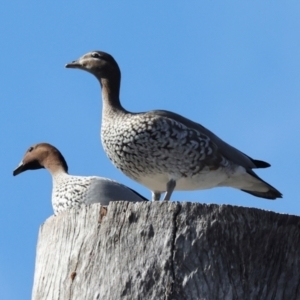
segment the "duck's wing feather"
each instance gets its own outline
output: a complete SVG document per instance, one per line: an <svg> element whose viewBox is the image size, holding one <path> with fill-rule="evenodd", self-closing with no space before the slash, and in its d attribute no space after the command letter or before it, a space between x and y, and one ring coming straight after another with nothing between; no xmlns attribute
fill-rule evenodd
<svg viewBox="0 0 300 300"><path fill-rule="evenodd" d="M88 204L96 203L100 203L103 205L108 205L110 201L115 201L122 200L126 201L135 202L148 201L147 199L135 191L124 185L109 179L99 177L95 177L92 181L86 193L85 203Z"/></svg>
<svg viewBox="0 0 300 300"><path fill-rule="evenodd" d="M218 152L224 156L227 159L233 162L238 165L242 166L247 169L260 168L265 168L270 166L270 164L266 162L258 160L253 159L237 149L231 146L222 140L209 130L203 126L198 123L192 121L178 114L169 111L161 110L148 111L149 114L153 114L158 116L174 120L181 123L187 127L191 128L207 136L218 148Z"/></svg>

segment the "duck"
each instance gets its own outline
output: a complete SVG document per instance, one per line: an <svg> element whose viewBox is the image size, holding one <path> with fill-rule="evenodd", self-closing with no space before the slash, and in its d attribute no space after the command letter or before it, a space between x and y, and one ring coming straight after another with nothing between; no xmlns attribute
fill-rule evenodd
<svg viewBox="0 0 300 300"><path fill-rule="evenodd" d="M64 157L58 149L49 143L38 143L29 147L20 163L13 172L13 177L28 170L35 170L44 168L48 170L52 177L53 186L52 187L52 198L51 200L54 214L57 215L66 210L72 208L80 209L84 205L89 205L95 203L99 203L104 206L108 205L110 201L122 201L136 202L149 201L137 192L130 188L111 179L97 176L75 176L68 174L68 166Z"/></svg>
<svg viewBox="0 0 300 300"><path fill-rule="evenodd" d="M282 194L275 188L260 178L252 169L271 167L270 164L264 161L253 159L225 142L202 125L171 111L161 110L154 110L143 112L129 112L122 105L120 101L121 70L112 55L102 51L92 51L65 65L66 68L83 70L95 76L100 84L102 92L102 107L101 140L106 154L116 168L133 180L148 188L152 192L152 201L158 201L164 192L163 200L168 201L174 191L187 191L208 189L218 187L231 187L261 198L272 199L282 198Z"/></svg>

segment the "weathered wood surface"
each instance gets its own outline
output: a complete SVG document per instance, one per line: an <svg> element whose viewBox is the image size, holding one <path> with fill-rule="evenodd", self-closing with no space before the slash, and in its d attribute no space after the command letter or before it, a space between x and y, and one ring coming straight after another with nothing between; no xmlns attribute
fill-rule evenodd
<svg viewBox="0 0 300 300"><path fill-rule="evenodd" d="M70 210L56 217L50 217L40 228L37 251L36 266L32 300L74 300L161 299L199 299L216 300L239 299L286 300L300 299L300 217L280 214L254 209L222 205L207 205L192 203L158 202L141 203L113 202L106 209L96 204L78 211Z"/></svg>

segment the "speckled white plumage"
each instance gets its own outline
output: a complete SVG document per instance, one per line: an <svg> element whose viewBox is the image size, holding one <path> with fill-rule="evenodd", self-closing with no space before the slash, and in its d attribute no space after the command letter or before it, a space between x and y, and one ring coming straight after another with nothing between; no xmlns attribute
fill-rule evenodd
<svg viewBox="0 0 300 300"><path fill-rule="evenodd" d="M110 201L116 201L120 200L133 202L148 201L144 197L128 187L113 180L107 178L95 176L75 176L67 174L67 164L64 158L57 148L47 143L41 143L31 146L25 154L23 159L12 175L16 175L27 170L45 168L49 171L52 177L53 186L52 189L52 196L51 200L54 213L56 215L69 208L79 208L83 205L89 205L95 203L99 203L103 205L108 205Z"/></svg>
<svg viewBox="0 0 300 300"><path fill-rule="evenodd" d="M95 203L100 203L103 205L108 205L110 201L116 201L120 200L133 202L146 201L146 199L124 185L110 179L96 176L73 176L66 173L57 173L52 176L53 180L52 197L52 204L55 215L69 208L74 207L79 208L83 205L89 205Z"/></svg>

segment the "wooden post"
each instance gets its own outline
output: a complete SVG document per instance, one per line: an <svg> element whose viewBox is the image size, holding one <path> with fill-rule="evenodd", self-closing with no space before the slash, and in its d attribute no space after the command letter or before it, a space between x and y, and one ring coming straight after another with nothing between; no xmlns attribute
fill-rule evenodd
<svg viewBox="0 0 300 300"><path fill-rule="evenodd" d="M209 205L193 203L161 202L130 203L126 202L113 202L106 209L97 204L78 210L70 210L56 217L50 217L40 228L37 250L36 264L32 300L113 300L124 299L183 300L187 299L228 300L236 299L289 300L300 300L300 218L256 209L222 205Z"/></svg>

